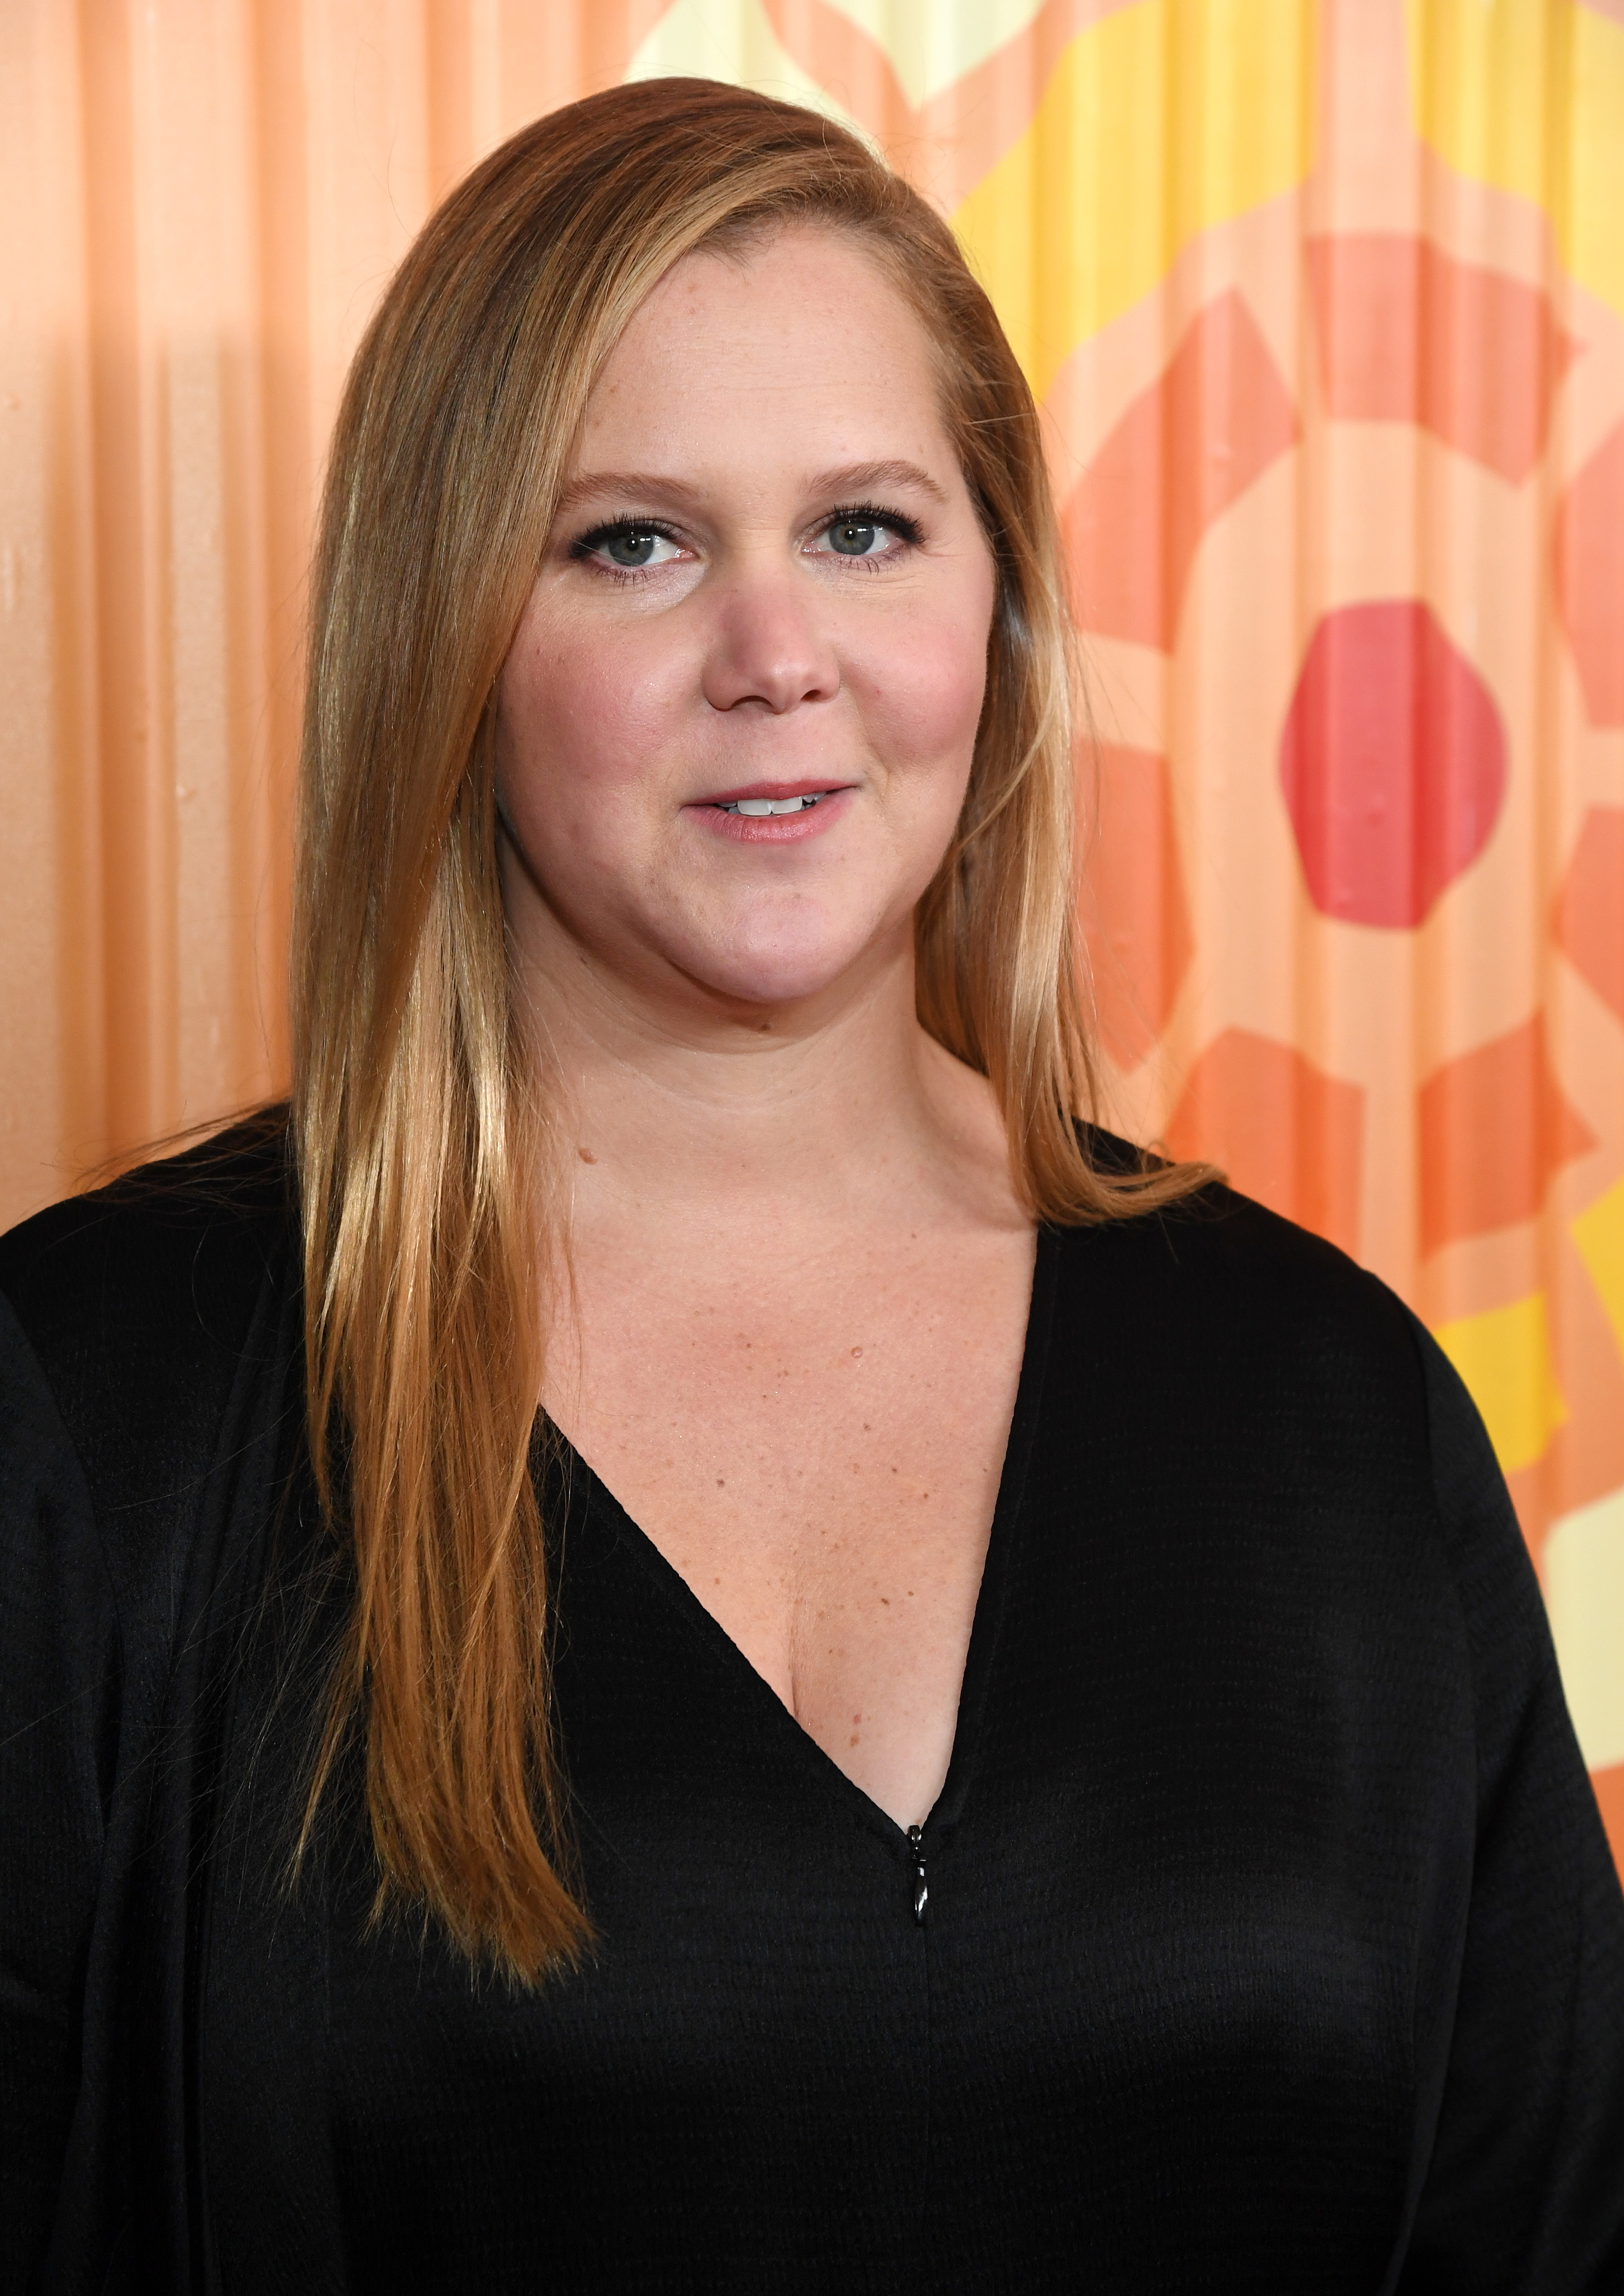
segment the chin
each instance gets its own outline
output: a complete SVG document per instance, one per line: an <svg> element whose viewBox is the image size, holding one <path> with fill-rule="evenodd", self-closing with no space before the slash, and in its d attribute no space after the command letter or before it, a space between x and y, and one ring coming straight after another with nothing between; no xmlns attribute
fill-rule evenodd
<svg viewBox="0 0 1624 2296"><path fill-rule="evenodd" d="M744 1005L775 1009L811 1002L837 988L849 968L840 964L785 964L774 962L757 966L735 965L709 969L695 975L719 997Z"/></svg>
<svg viewBox="0 0 1624 2296"><path fill-rule="evenodd" d="M723 955L712 950L684 968L718 996L750 1005L779 1007L813 1001L864 975L882 954L874 935L854 935L848 939L824 932L807 936L774 936L767 939L736 943Z"/></svg>

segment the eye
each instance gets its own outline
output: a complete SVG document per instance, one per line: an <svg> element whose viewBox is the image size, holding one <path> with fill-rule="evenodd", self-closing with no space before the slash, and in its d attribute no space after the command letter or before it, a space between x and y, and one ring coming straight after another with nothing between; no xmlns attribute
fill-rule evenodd
<svg viewBox="0 0 1624 2296"><path fill-rule="evenodd" d="M681 554L678 545L664 531L651 525L627 521L597 529L582 537L573 547L572 556L596 559L617 570L636 571L668 562Z"/></svg>
<svg viewBox="0 0 1624 2296"><path fill-rule="evenodd" d="M830 548L839 554L857 557L873 554L890 539L889 529L876 522L848 519L838 521L826 531Z"/></svg>
<svg viewBox="0 0 1624 2296"><path fill-rule="evenodd" d="M879 560L890 555L898 545L916 545L922 537L914 521L900 515L865 506L838 512L820 532L813 547L820 553L824 551L850 560Z"/></svg>

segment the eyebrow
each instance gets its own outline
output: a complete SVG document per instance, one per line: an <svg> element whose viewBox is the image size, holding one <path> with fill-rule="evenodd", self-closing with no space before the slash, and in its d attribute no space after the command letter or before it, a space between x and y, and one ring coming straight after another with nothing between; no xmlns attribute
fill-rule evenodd
<svg viewBox="0 0 1624 2296"><path fill-rule="evenodd" d="M874 491L891 487L911 487L945 507L948 499L946 490L923 468L906 460L892 459L848 466L817 475L808 490L815 495L848 495Z"/></svg>
<svg viewBox="0 0 1624 2296"><path fill-rule="evenodd" d="M944 506L948 500L945 488L921 466L904 459L889 459L839 467L814 475L804 488L810 496L850 497L894 487L910 488ZM587 472L564 485L556 502L555 518L563 519L588 501L618 496L625 502L659 498L693 504L701 499L701 490L673 476L640 472Z"/></svg>

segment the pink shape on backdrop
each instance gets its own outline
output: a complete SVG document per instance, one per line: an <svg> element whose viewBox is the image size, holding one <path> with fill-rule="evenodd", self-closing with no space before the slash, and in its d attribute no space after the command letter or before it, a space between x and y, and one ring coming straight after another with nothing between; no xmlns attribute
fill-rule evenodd
<svg viewBox="0 0 1624 2296"><path fill-rule="evenodd" d="M1624 1021L1624 808L1595 806L1587 814L1556 898L1553 934L1564 955L1619 1018Z"/></svg>
<svg viewBox="0 0 1624 2296"><path fill-rule="evenodd" d="M1358 1248L1365 1099L1361 1086L1318 1069L1295 1047L1251 1031L1231 1028L1206 1045L1194 1064L1168 1128L1165 1144L1175 1156L1208 1158L1225 1168L1234 1186L1357 1255Z"/></svg>
<svg viewBox="0 0 1624 2296"><path fill-rule="evenodd" d="M1191 957L1193 939L1185 897L1168 763L1160 754L1114 744L1101 744L1097 753L1097 833L1088 857L1087 889L1081 908L1100 1031L1108 1053L1120 1068L1130 1068L1144 1056L1165 1024Z"/></svg>
<svg viewBox="0 0 1624 2296"><path fill-rule="evenodd" d="M1065 509L1064 534L1081 621L1090 630L1171 651L1191 562L1205 531L1300 435L1292 398L1239 291L1231 290L1199 312L1159 380L1129 406L1075 488Z"/></svg>
<svg viewBox="0 0 1624 2296"><path fill-rule="evenodd" d="M761 0L762 11L782 46L883 147L890 160L948 213L957 207L1029 127L1051 75L1071 42L1085 30L1136 0L1046 0L1028 22L972 67L915 107L909 102L887 48L861 28L844 9L823 0Z"/></svg>
<svg viewBox="0 0 1624 2296"><path fill-rule="evenodd" d="M1587 714L1595 726L1624 726L1624 424L1614 430L1578 473L1559 504L1552 540L1558 611L1573 652Z"/></svg>
<svg viewBox="0 0 1624 2296"><path fill-rule="evenodd" d="M1498 710L1481 679L1418 599L1351 603L1323 617L1311 639L1282 734L1281 782L1312 900L1327 916L1373 926L1413 928L1482 850L1499 813L1506 782L1505 739Z"/></svg>
<svg viewBox="0 0 1624 2296"><path fill-rule="evenodd" d="M1500 272L1454 259L1426 241L1398 234L1350 234L1308 240L1305 253L1328 412L1335 419L1413 422L1515 484L1526 480L1544 452L1554 389L1579 348L1559 326L1544 293Z"/></svg>
<svg viewBox="0 0 1624 2296"><path fill-rule="evenodd" d="M1531 1219L1538 1212L1555 1171L1595 1145L1595 1136L1567 1100L1550 1067L1542 1018L1537 1014L1513 1030L1445 1064L1425 1081L1418 1095L1418 1142L1420 1173L1420 1247L1423 1257L1451 1242Z"/></svg>

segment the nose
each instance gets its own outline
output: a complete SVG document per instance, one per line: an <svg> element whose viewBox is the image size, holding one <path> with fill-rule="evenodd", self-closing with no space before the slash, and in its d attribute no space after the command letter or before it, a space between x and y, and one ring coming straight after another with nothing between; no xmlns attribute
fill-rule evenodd
<svg viewBox="0 0 1624 2296"><path fill-rule="evenodd" d="M841 675L836 652L818 615L816 599L800 594L793 570L765 570L759 567L740 573L716 599L716 621L703 668L702 690L710 707L722 712L756 704L775 716L788 713L802 704L833 698L840 689Z"/></svg>

